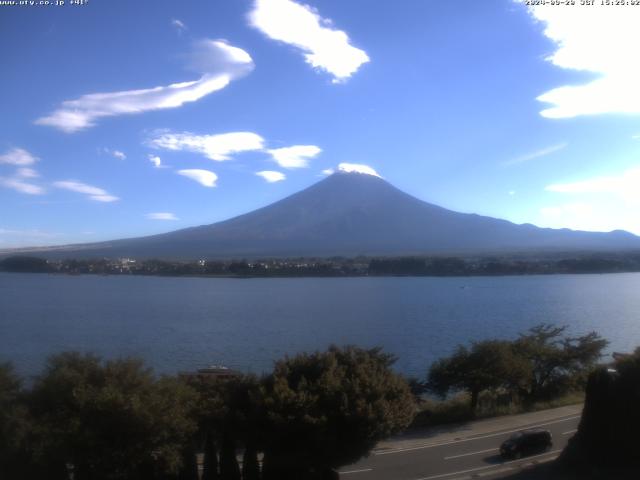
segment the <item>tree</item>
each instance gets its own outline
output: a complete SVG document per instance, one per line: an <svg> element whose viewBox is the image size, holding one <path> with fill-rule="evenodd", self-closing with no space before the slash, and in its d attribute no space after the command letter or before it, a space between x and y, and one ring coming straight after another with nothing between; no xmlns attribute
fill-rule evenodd
<svg viewBox="0 0 640 480"><path fill-rule="evenodd" d="M14 372L11 363L0 364L0 478L19 478L21 467L28 459L28 453L25 449L25 443L29 429L28 414L23 399L21 381Z"/></svg>
<svg viewBox="0 0 640 480"><path fill-rule="evenodd" d="M196 448L201 448L205 455L203 476L204 480L220 480L218 455L221 426L223 419L225 404L221 388L222 384L218 379L194 377L187 380L187 384L197 392L197 400L195 412L195 417L197 425L197 432L194 436L195 438Z"/></svg>
<svg viewBox="0 0 640 480"><path fill-rule="evenodd" d="M30 398L31 409L36 426L36 462L46 473L46 478L67 478L67 469L73 468L76 479L136 479L151 470L161 473L176 473L180 467L184 445L195 429L195 424L191 417L195 394L187 385L170 378L155 379L150 370L144 367L140 360L128 359L103 362L96 356L69 352L50 357L43 375L36 379Z"/></svg>
<svg viewBox="0 0 640 480"><path fill-rule="evenodd" d="M509 388L512 384L517 383L525 371L521 362L515 353L512 345L509 341L488 340L473 343L470 349L460 345L452 356L437 361L431 366L428 376L428 386L431 391L444 397L451 391L460 390L467 391L470 395L470 407L474 412L477 406L480 393L486 390L501 387Z"/></svg>
<svg viewBox="0 0 640 480"><path fill-rule="evenodd" d="M47 273L52 271L52 268L45 259L35 257L23 256L13 256L0 261L0 271L32 273Z"/></svg>
<svg viewBox="0 0 640 480"><path fill-rule="evenodd" d="M559 327L549 324L541 324L531 328L527 333L523 334L514 343L518 355L525 359L528 364L529 371L527 376L528 382L521 385L520 394L526 401L533 401L558 394L561 390L577 380L586 380L586 376L596 363L609 342L593 332L577 337L563 337L567 327L563 326Z"/></svg>
<svg viewBox="0 0 640 480"><path fill-rule="evenodd" d="M198 444L204 444L205 458L205 480L238 480L241 474L236 455L237 448L244 447L242 477L246 480L259 479L259 464L256 456L264 439L265 413L263 407L261 386L258 379L250 374L227 379L211 377L195 377L189 380L189 384L198 392L197 418L199 427Z"/></svg>
<svg viewBox="0 0 640 480"><path fill-rule="evenodd" d="M429 370L427 385L431 391L444 397L451 391L467 391L471 398L471 409L476 410L480 393L486 390L503 388L529 402L558 395L565 390L584 386L588 374L600 357L608 342L594 332L578 337L562 337L567 328L546 324L542 324L531 328L514 341L490 340L472 343L471 349L460 345L452 356L436 361Z"/></svg>
<svg viewBox="0 0 640 480"><path fill-rule="evenodd" d="M636 349L635 353L624 355L616 360L614 364L594 370L589 376L587 384L585 402L579 427L560 457L560 461L585 478L589 477L588 473L596 469L601 472L600 478L637 478L640 470L640 457L638 453L637 433L640 426L640 365L640 349Z"/></svg>
<svg viewBox="0 0 640 480"><path fill-rule="evenodd" d="M268 442L264 447L263 479L285 479L333 478L336 474L331 470L354 462L369 452L379 440L404 428L411 422L415 411L413 398L406 381L390 370L395 358L376 349L366 350L354 347L339 348L332 345L326 352L299 355L276 362L273 374L264 381L264 399L269 423Z"/></svg>

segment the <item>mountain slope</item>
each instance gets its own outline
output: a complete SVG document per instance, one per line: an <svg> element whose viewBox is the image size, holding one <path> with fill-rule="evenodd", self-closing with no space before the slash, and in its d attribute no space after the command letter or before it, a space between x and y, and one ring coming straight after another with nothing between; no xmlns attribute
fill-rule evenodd
<svg viewBox="0 0 640 480"><path fill-rule="evenodd" d="M527 224L517 225L507 221L471 214L458 213L424 202L401 191L380 178L367 174L338 172L304 190L258 210L214 224L190 228L159 235L92 244L69 246L59 249L44 249L39 252L48 257L126 257L148 258L152 257L178 259L282 256L389 255L549 249L566 250L600 250L640 248L640 238L626 232L601 233L546 229Z"/></svg>

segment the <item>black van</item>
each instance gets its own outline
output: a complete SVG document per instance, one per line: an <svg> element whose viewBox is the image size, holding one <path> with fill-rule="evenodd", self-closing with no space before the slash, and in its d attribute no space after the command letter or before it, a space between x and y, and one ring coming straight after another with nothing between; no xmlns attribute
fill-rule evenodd
<svg viewBox="0 0 640 480"><path fill-rule="evenodd" d="M538 429L531 429L517 432L512 435L509 439L502 443L500 449L500 453L503 458L516 459L526 455L545 452L551 448L552 444L552 435L548 430Z"/></svg>

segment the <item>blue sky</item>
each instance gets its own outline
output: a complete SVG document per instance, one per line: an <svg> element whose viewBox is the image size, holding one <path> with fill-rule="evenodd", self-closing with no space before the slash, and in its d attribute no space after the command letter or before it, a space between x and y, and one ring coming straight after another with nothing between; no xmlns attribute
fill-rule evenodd
<svg viewBox="0 0 640 480"><path fill-rule="evenodd" d="M91 0L83 5L0 5L0 66L0 247L86 242L155 233L218 221L258 208L313 184L342 163L368 166L398 187L422 199L449 208L544 226L596 230L626 229L640 235L640 68L638 54L640 6L553 6L530 8L513 0L489 0L372 2L368 0L281 0L155 1Z"/></svg>

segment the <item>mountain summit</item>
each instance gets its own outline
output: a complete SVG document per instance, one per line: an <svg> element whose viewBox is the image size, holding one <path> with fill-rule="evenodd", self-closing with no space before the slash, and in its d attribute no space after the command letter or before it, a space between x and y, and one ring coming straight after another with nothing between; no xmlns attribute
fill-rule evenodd
<svg viewBox="0 0 640 480"><path fill-rule="evenodd" d="M479 215L455 212L420 200L396 188L378 176L364 173L339 171L306 189L260 209L214 224L189 228L158 235L90 244L45 248L37 253L52 257L122 257L175 259L261 257L391 255L549 250L603 250L640 248L640 237L621 231L606 233L538 228L530 224L518 225L507 221Z"/></svg>

